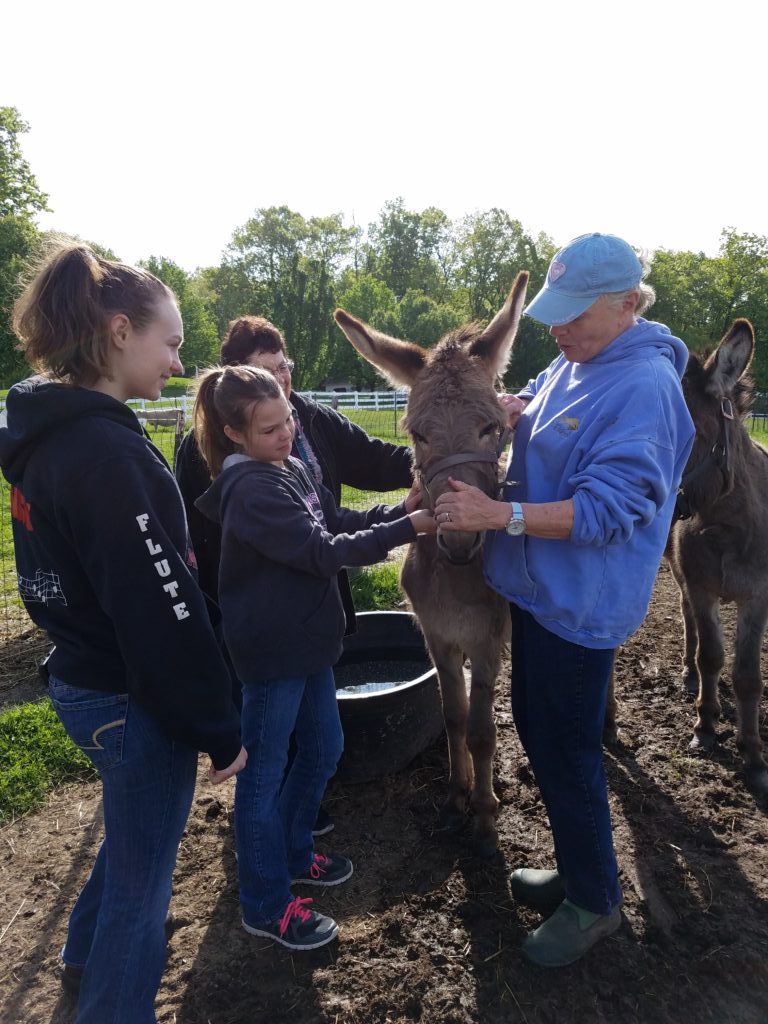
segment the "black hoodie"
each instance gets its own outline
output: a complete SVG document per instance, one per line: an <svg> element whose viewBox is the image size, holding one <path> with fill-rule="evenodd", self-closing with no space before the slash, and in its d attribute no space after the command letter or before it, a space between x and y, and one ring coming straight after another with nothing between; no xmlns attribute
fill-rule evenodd
<svg viewBox="0 0 768 1024"><path fill-rule="evenodd" d="M391 548L414 541L416 535L403 505L380 505L363 512L337 507L332 494L322 485L313 482L301 461L289 457L282 468L237 454L226 459L223 470L196 504L202 513L221 525L222 537L219 594L226 640L238 678L245 682L281 677L310 675L334 664L341 655L345 621L336 575L345 566L360 566L380 562Z"/></svg>
<svg viewBox="0 0 768 1024"><path fill-rule="evenodd" d="M6 397L7 427L0 428L0 464L10 485L14 546L20 594L33 621L46 630L56 646L48 664L51 674L72 685L109 692L128 692L157 719L171 737L210 755L216 769L230 766L240 751L239 717L232 703L230 679L194 571L183 505L172 474L159 451L149 442L132 410L108 395L35 377L13 386Z"/></svg>

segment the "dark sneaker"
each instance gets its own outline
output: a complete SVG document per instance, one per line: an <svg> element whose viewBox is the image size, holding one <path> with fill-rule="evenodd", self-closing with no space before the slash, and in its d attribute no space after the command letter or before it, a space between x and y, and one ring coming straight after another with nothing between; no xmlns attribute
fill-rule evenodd
<svg viewBox="0 0 768 1024"><path fill-rule="evenodd" d="M256 926L248 924L243 918L242 923L247 932L254 935L269 938L292 950L310 950L325 945L337 937L339 929L335 921L310 909L311 899L297 897L289 903L282 916L267 924Z"/></svg>
<svg viewBox="0 0 768 1024"><path fill-rule="evenodd" d="M581 927L577 910L566 899L558 908L552 916L524 940L522 950L529 960L542 967L559 967L566 966L578 960L600 939L614 933L621 926L621 911L618 906L608 915L598 916L589 926Z"/></svg>
<svg viewBox="0 0 768 1024"><path fill-rule="evenodd" d="M522 904L547 916L554 912L566 896L564 884L557 870L549 870L530 868L521 868L513 871L510 881L512 894L516 902Z"/></svg>
<svg viewBox="0 0 768 1024"><path fill-rule="evenodd" d="M312 830L312 836L316 838L332 832L335 826L328 813L322 805L318 812L315 823Z"/></svg>
<svg viewBox="0 0 768 1024"><path fill-rule="evenodd" d="M63 990L71 996L78 998L83 977L84 967L76 966L64 963L61 978L61 985ZM168 911L164 925L166 942L169 941L177 927L177 921L172 911Z"/></svg>
<svg viewBox="0 0 768 1024"><path fill-rule="evenodd" d="M84 968L71 965L65 963L60 977L62 989L69 995L76 998L79 994L83 975Z"/></svg>
<svg viewBox="0 0 768 1024"><path fill-rule="evenodd" d="M314 853L312 863L306 872L293 879L291 884L301 884L321 886L335 886L347 880L353 873L353 864L348 858L337 855L325 855Z"/></svg>

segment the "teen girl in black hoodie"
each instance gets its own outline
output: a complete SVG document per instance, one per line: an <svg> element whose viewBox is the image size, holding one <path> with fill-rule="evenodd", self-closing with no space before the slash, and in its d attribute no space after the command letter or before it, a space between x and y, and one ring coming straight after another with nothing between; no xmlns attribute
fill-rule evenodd
<svg viewBox="0 0 768 1024"><path fill-rule="evenodd" d="M178 356L184 330L173 295L154 275L100 257L85 245L68 245L49 258L15 306L14 325L30 364L41 373L12 387L7 398L7 427L0 429L0 464L12 488L13 537L20 592L31 618L48 633L56 647L49 661L51 700L69 735L98 768L102 779L105 835L90 876L74 906L62 955L69 984L80 981L77 1024L155 1024L154 1000L165 962L165 922L176 855L194 792L198 750L211 755L210 780L218 783L239 771L246 761L229 679L194 571L183 506L171 471L125 403L130 397L156 399L170 376L184 371Z"/></svg>

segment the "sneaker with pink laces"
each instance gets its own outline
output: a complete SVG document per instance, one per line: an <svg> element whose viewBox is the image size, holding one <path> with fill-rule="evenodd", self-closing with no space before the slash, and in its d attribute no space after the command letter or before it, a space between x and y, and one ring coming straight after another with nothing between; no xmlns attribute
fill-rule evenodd
<svg viewBox="0 0 768 1024"><path fill-rule="evenodd" d="M281 916L272 921L262 925L252 925L242 919L243 928L250 934L270 938L291 950L310 950L324 945L334 940L339 932L338 924L330 918L310 909L311 899L297 897L290 902Z"/></svg>
<svg viewBox="0 0 768 1024"><path fill-rule="evenodd" d="M312 862L307 871L293 879L291 884L300 884L320 886L335 886L347 880L353 873L353 864L348 858L338 855L325 855L314 853Z"/></svg>

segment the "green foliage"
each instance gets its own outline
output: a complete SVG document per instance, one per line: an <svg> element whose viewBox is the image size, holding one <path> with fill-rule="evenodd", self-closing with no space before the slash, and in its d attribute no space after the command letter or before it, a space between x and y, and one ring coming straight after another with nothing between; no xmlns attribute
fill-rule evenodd
<svg viewBox="0 0 768 1024"><path fill-rule="evenodd" d="M91 776L95 773L91 763L69 739L59 721L49 699L13 708L0 715L0 813L0 824L30 811L41 803L48 789L69 778Z"/></svg>
<svg viewBox="0 0 768 1024"><path fill-rule="evenodd" d="M0 216L0 384L8 386L27 375L29 370L23 357L17 348L17 339L10 328L13 305L22 287L21 277L39 252L41 237L35 226L25 217L18 215Z"/></svg>
<svg viewBox="0 0 768 1024"><path fill-rule="evenodd" d="M36 212L48 210L48 196L40 190L36 180L22 154L21 148L18 140L19 136L29 131L29 127L21 118L17 109L13 107L0 107L0 217L11 216L19 216L29 219Z"/></svg>
<svg viewBox="0 0 768 1024"><path fill-rule="evenodd" d="M356 611L391 610L401 605L404 599L399 583L399 563L386 562L375 566L360 570L351 580L352 595Z"/></svg>
<svg viewBox="0 0 768 1024"><path fill-rule="evenodd" d="M171 260L152 256L141 264L165 283L176 295L184 328L184 343L180 353L187 372L192 374L197 366L201 368L218 362L219 350L219 340L215 320L205 300L194 286L189 274Z"/></svg>

